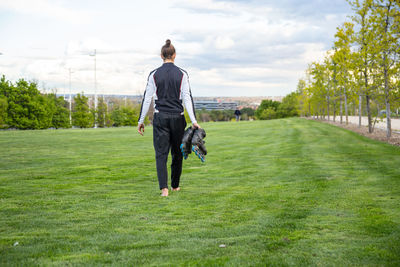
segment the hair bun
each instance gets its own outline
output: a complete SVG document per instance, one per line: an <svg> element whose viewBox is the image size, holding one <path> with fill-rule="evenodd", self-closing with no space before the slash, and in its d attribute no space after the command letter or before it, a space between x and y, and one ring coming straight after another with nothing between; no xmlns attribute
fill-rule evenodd
<svg viewBox="0 0 400 267"><path fill-rule="evenodd" d="M176 52L174 47L171 43L170 39L168 39L165 41L165 45L161 48L161 54L163 59L171 59L172 57Z"/></svg>

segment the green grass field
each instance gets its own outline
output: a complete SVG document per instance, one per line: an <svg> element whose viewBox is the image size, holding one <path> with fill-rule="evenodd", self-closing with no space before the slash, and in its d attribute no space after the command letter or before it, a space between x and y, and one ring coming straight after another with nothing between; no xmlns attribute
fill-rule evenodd
<svg viewBox="0 0 400 267"><path fill-rule="evenodd" d="M180 192L172 192L168 198L160 198L156 176L151 127L147 127L144 138L138 135L135 128L19 131L0 131L0 265L97 265L108 264L125 266L152 265L156 266L197 265L201 266L246 265L256 266L317 265L325 266L400 265L400 148L364 138L346 130L329 125L302 119L284 119L280 120L231 123L210 123L201 125L207 130L206 145L209 151L205 165L192 155L184 163Z"/></svg>

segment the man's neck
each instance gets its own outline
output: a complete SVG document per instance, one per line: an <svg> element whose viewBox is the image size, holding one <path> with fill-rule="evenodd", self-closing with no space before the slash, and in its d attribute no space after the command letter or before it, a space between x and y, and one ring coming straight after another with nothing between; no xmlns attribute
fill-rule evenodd
<svg viewBox="0 0 400 267"><path fill-rule="evenodd" d="M167 59L163 61L165 62L163 63L174 63L174 60L169 59Z"/></svg>

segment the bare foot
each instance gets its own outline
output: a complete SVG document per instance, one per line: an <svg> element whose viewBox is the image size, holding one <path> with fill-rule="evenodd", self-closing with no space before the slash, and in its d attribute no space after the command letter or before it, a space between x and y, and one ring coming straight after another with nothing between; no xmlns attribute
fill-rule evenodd
<svg viewBox="0 0 400 267"><path fill-rule="evenodd" d="M179 191L180 189L180 187L176 187L178 188L172 188L172 191Z"/></svg>
<svg viewBox="0 0 400 267"><path fill-rule="evenodd" d="M164 197L168 196L168 188L163 188L162 191L161 196L165 196Z"/></svg>

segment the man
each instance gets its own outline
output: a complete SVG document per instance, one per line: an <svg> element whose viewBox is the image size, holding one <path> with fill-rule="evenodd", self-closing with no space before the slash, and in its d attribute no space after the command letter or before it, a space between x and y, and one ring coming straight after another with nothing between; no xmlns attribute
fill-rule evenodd
<svg viewBox="0 0 400 267"><path fill-rule="evenodd" d="M180 150L180 146L186 125L184 114L183 102L191 120L194 128L200 128L196 120L194 107L187 72L173 64L176 56L176 51L170 40L167 40L165 45L161 48L161 58L165 61L163 65L150 73L143 100L138 125L138 131L142 136L144 132L144 120L149 108L153 95L155 100L155 108L153 122L153 144L155 149L157 174L162 197L163 196L168 196L168 180L167 163L169 150L171 149L172 160L171 169L171 186L173 191L180 191L179 185L182 168L182 164L183 156Z"/></svg>
<svg viewBox="0 0 400 267"><path fill-rule="evenodd" d="M241 113L238 107L236 107L236 109L234 113L236 118L237 123L239 120L240 122L240 117Z"/></svg>

